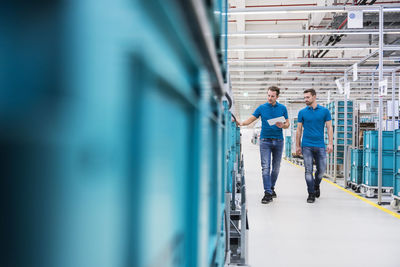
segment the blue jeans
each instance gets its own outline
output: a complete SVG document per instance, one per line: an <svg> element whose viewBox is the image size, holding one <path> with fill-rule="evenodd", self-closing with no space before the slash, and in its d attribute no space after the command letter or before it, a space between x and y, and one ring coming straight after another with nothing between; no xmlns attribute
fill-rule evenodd
<svg viewBox="0 0 400 267"><path fill-rule="evenodd" d="M264 191L272 194L272 189L275 185L279 172L283 149L283 139L275 139L267 138L260 140L260 152L261 160L262 172ZM272 156L272 172L271 169L271 154Z"/></svg>
<svg viewBox="0 0 400 267"><path fill-rule="evenodd" d="M302 152L304 161L305 171L305 177L307 185L308 193L315 193L315 188L319 186L321 182L323 176L326 170L327 163L326 160L326 153L325 148L319 147L302 147ZM313 177L313 159L315 162L316 168L315 177Z"/></svg>

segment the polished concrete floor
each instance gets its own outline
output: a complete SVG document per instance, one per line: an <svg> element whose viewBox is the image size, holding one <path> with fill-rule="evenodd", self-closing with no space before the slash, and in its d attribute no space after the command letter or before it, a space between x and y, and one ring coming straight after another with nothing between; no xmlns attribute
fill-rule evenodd
<svg viewBox="0 0 400 267"><path fill-rule="evenodd" d="M242 130L242 139L247 189L249 232L249 245L248 249L249 265L253 267L281 266L286 267L319 266L352 267L359 266L400 267L400 219L393 216L361 200L325 181L321 185L321 197L312 204L306 203L307 193L304 175L304 169L293 165L282 159L280 174L276 186L278 198L268 204L260 204L263 193L259 152L259 146L250 142L252 130Z"/></svg>

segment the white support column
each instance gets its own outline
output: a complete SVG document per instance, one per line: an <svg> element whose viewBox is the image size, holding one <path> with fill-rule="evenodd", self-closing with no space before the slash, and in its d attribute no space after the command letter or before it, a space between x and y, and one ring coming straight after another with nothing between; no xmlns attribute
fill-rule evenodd
<svg viewBox="0 0 400 267"><path fill-rule="evenodd" d="M379 110L378 141L378 205L381 205L382 201L382 145L382 126L383 106L383 102L381 89L379 88ZM383 28L384 24L383 9L384 8L380 7L379 14L379 82L383 81Z"/></svg>

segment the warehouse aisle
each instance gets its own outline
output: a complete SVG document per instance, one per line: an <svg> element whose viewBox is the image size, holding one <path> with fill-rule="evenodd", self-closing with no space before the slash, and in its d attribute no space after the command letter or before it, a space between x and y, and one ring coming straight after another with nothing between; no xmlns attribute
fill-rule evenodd
<svg viewBox="0 0 400 267"><path fill-rule="evenodd" d="M321 197L313 204L306 203L307 195L303 169L282 159L281 170L276 187L278 198L266 205L260 203L263 194L259 153L259 146L250 142L252 130L242 130L242 139L247 187L248 213L250 230L249 235L249 263L251 267L280 266L284 267L315 266L325 266L345 267L364 266L396 267L400 266L400 259L398 247L400 243L400 219L386 213L324 181L321 185Z"/></svg>

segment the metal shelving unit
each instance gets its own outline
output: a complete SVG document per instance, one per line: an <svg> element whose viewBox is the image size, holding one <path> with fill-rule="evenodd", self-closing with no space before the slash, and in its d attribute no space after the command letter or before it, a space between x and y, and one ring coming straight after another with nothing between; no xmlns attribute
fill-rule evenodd
<svg viewBox="0 0 400 267"><path fill-rule="evenodd" d="M335 182L338 177L343 177L345 170L344 162L346 162L346 153L348 145L353 146L354 144L354 130L355 128L353 124L354 120L353 114L353 102L349 100L347 106L345 101L336 100L329 103L327 107L330 111L332 116L333 136L333 140L334 144L333 149L334 149L333 154L329 154L327 159L328 163L327 168L327 172L328 176L332 177ZM327 145L328 139L327 131L325 128L325 141Z"/></svg>

